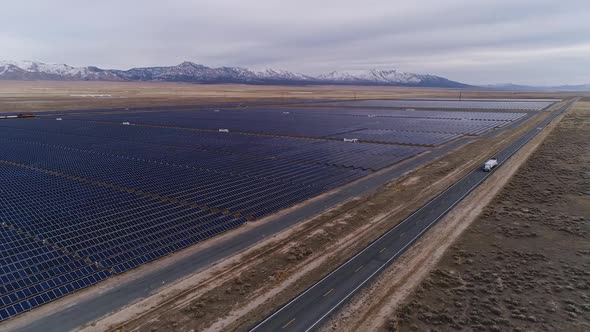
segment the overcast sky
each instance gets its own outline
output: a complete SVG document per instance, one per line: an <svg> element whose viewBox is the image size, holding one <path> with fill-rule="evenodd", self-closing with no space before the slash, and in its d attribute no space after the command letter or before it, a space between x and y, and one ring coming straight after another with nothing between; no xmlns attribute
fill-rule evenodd
<svg viewBox="0 0 590 332"><path fill-rule="evenodd" d="M511 82L521 84L549 85L590 83L590 0L297 0L41 0L2 0L0 26L0 58L8 60L36 60L51 63L64 63L75 66L95 65L104 68L125 69L138 66L171 65L187 60L211 66L242 66L254 69L273 68L316 74L337 70L391 69L440 75L451 79L474 84Z"/></svg>

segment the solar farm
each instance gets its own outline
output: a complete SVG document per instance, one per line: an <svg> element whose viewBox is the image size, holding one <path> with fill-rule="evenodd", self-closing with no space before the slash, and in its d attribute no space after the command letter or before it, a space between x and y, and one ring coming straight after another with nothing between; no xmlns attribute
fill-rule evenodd
<svg viewBox="0 0 590 332"><path fill-rule="evenodd" d="M512 110L539 111L545 109L552 104L558 101L557 99L469 99L462 100L442 99L430 99L426 100L414 99L406 100L370 100L348 101L327 103L324 105L337 106L379 107L425 108L440 109L465 109L498 110Z"/></svg>
<svg viewBox="0 0 590 332"><path fill-rule="evenodd" d="M35 118L0 120L0 257L0 320L4 320L217 235L285 209L458 139L473 138L525 119L529 115L547 108L557 100L493 100L475 101L429 100L378 100L322 103L306 106L215 108L200 109L66 112L41 114ZM424 110L405 110L410 107Z"/></svg>

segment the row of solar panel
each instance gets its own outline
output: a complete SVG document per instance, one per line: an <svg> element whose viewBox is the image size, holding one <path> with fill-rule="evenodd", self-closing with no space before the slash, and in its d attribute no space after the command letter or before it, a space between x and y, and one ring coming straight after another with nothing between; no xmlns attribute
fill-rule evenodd
<svg viewBox="0 0 590 332"><path fill-rule="evenodd" d="M10 304L0 308L0 321L4 320L42 305L64 296L75 292L81 289L97 283L109 277L110 273L108 271L104 270L66 284L56 288L41 293L37 293L32 296L19 301L17 300L9 302Z"/></svg>
<svg viewBox="0 0 590 332"><path fill-rule="evenodd" d="M97 282L111 275L110 270L119 273L243 224L245 219L205 211L200 209L130 193L72 180L4 163L0 165L0 240L2 238L0 276L0 318L4 319Z"/></svg>
<svg viewBox="0 0 590 332"><path fill-rule="evenodd" d="M421 132L417 136L415 132L391 129L390 130L382 129L373 128L355 131L350 133L335 135L331 137L352 137L369 142L393 142L409 144L417 144L427 146L436 146L441 145L458 138L462 136L461 134L452 133L452 129L450 133ZM486 125L481 125L473 126L466 135L480 135L488 131L492 128L502 128L511 122L501 121L493 121ZM413 127L417 130L422 130L425 128L419 124Z"/></svg>
<svg viewBox="0 0 590 332"><path fill-rule="evenodd" d="M182 110L213 109L236 109L241 110L248 105L249 109L261 107L269 107L281 104L290 108L295 108L303 106L307 108L314 106L329 106L330 104L337 103L341 106L349 107L353 106L366 107L395 107L400 108L400 106L391 106L393 102L412 102L416 101L432 103L438 103L440 107L426 107L437 109L474 109L473 107L465 107L462 105L471 106L466 102L475 102L480 106L475 109L485 110L513 110L522 105L529 105L522 110L528 110L533 108L532 105L537 106L544 106L538 102L552 104L561 101L561 99L519 98L463 98L459 99L455 98L407 98L395 100L373 100L369 101L351 100L334 102L327 101L307 100L287 101L279 103L275 102L261 102L247 105L233 103L201 105L139 107L80 110L73 110L59 111L55 110L39 112L35 114L57 116L61 115L84 114L121 113L144 112ZM458 107L451 107L453 103L460 103ZM505 108L511 103L515 104L515 106ZM500 105L500 108L492 108L496 105ZM382 106L372 106L374 105L384 105ZM11 115L8 113L1 115Z"/></svg>
<svg viewBox="0 0 590 332"><path fill-rule="evenodd" d="M315 163L321 165L329 165L376 170L394 163L407 156L425 151L424 148L376 144L348 144L342 142L323 140L285 138L172 129L168 128L151 128L139 126L122 126L66 121L30 120L32 121L17 121L0 124L6 129L0 132L0 137L52 144L103 153L118 154L133 157L201 168L207 168L251 176L252 172L268 172L267 168L280 169L284 164ZM245 163L253 164L257 167L241 166ZM239 160L231 160L226 158L239 158Z"/></svg>
<svg viewBox="0 0 590 332"><path fill-rule="evenodd" d="M376 117L399 118L415 118L447 120L507 121L514 121L526 115L526 113L506 112L483 112L461 111L441 111L419 110L402 110L380 109L371 109L343 108L335 109L331 108L315 109L310 109L289 109L289 114L297 115L302 114L310 116L317 115L342 116L367 117L370 118ZM276 113L277 109L263 109L258 112L272 112ZM222 112L231 113L244 111L229 109Z"/></svg>
<svg viewBox="0 0 590 332"><path fill-rule="evenodd" d="M418 108L441 109L478 109L501 110L522 110L539 111L548 107L558 100L482 100L477 100L471 99L469 100L379 100L365 100L353 101L331 102L312 104L308 104L311 106L333 106L356 107L381 107L404 108Z"/></svg>
<svg viewBox="0 0 590 332"><path fill-rule="evenodd" d="M95 283L111 274L107 271L98 269L94 266L86 264L83 260L55 249L45 243L30 238L17 230L9 228L4 218L3 223L0 227L0 236L4 240L4 244L16 248L21 244L28 249L18 253L1 250L2 264L0 270L0 321L4 319L35 307L81 288Z"/></svg>
<svg viewBox="0 0 590 332"><path fill-rule="evenodd" d="M499 102L558 102L562 99L548 98L463 98L459 99L455 98L443 97L430 97L428 98L403 98L398 100L418 100L441 101L476 101Z"/></svg>
<svg viewBox="0 0 590 332"><path fill-rule="evenodd" d="M263 123L259 123L257 128L247 128L240 124L244 121L237 121L233 124L229 124L223 121L211 124L198 121L198 125L206 129L214 129L220 126L225 126L238 131L246 130L247 132L267 134L267 135L284 134L307 137L329 138L365 129L376 129L406 131L415 139L408 141L381 141L387 143L419 144L424 141L424 138L434 133L449 133L473 135L485 131L508 124L508 121L467 121L454 120L444 122L440 120L424 119L403 119L403 121L394 121L398 119L388 119L389 124L384 124L382 120L377 120L347 127L343 127L325 118L324 123L328 123L325 127L311 125L305 122L285 122L279 125L274 123L272 127L268 127ZM438 145L443 143L433 144Z"/></svg>
<svg viewBox="0 0 590 332"><path fill-rule="evenodd" d="M379 142L388 141L409 144L416 144L428 146L441 145L463 136L459 134L447 133L422 133L419 135L409 132L391 130L375 129L368 129L364 130L360 130L351 133L336 135L332 137L353 137L364 141L373 142Z"/></svg>
<svg viewBox="0 0 590 332"><path fill-rule="evenodd" d="M108 121L115 123L128 121L132 123L137 123L153 125L161 125L212 130L223 128L232 131L259 133L270 135L287 135L303 137L328 137L348 132L365 129L373 129L413 131L417 141L421 141L422 132L430 132L464 134L474 134L482 128L489 130L507 124L511 120L495 121L487 120L453 119L414 118L410 117L368 117L336 116L324 114L315 115L295 113L286 115L275 112L226 112L210 113L199 111L195 112L158 112L131 114L114 114L79 116L69 118L77 120ZM402 143L400 142L391 142L387 143ZM522 112L519 116L523 116Z"/></svg>
<svg viewBox="0 0 590 332"><path fill-rule="evenodd" d="M482 111L453 111L409 110L362 108L333 108L329 107L319 108L290 108L249 108L246 110L242 109L204 110L198 110L198 119L241 119L246 114L256 117L264 116L273 117L273 116L283 118L325 116L338 117L342 116L371 117L403 118L453 120L476 120L499 121L513 121L527 114L520 112ZM175 113L180 115L184 112L195 113L190 111L180 111ZM163 113L157 113L151 116L161 117ZM140 114L144 112L131 112L125 114Z"/></svg>
<svg viewBox="0 0 590 332"><path fill-rule="evenodd" d="M345 178L351 180L367 175L366 171L339 168L325 169L315 175L319 177L315 184L291 182L291 183L276 181L272 179L253 178L224 173L220 173L134 159L130 159L119 156L103 155L99 158L91 152L61 149L57 147L38 144L21 143L9 145L0 152L0 158L74 176L166 197L204 206L211 206L236 212L242 212L235 209L242 203L249 202L253 200L264 201L274 197L280 197L287 193L308 189L313 192L323 191L333 183Z"/></svg>

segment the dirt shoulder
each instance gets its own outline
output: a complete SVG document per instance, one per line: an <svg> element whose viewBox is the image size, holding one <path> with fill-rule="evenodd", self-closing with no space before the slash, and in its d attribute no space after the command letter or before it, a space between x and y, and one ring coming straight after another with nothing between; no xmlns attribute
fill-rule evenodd
<svg viewBox="0 0 590 332"><path fill-rule="evenodd" d="M590 331L590 179L590 102L578 102L554 129L545 140L472 224L443 256L435 267L395 312L390 311L388 321L380 330L401 331L445 330L519 331L540 330Z"/></svg>
<svg viewBox="0 0 590 332"><path fill-rule="evenodd" d="M122 331L133 330L159 331L170 330L184 331L195 330L243 330L263 318L276 308L312 284L401 220L484 159L493 151L506 145L525 130L543 119L549 112L543 112L521 127L489 140L473 142L439 160L408 174L372 195L351 200L317 217L302 223L257 245L233 258L230 263L218 265L184 280L182 287L172 287L88 327L88 331L109 329Z"/></svg>

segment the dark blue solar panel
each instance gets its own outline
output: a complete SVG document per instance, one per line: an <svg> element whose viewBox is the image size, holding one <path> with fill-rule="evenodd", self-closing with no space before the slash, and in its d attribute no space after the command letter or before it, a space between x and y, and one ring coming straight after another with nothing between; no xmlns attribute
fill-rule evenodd
<svg viewBox="0 0 590 332"><path fill-rule="evenodd" d="M525 113L453 112L415 112L357 109L276 109L261 108L244 110L148 112L142 113L95 114L68 117L61 121L49 119L10 120L0 123L0 297L0 320L6 319L153 260L162 257L239 226L250 220L263 217L426 151L426 146L440 145L464 135L477 135L521 118ZM354 138L380 144L343 142L342 138ZM159 126L121 125L122 120ZM230 133L219 132L218 128L228 128ZM380 143L400 143L406 146Z"/></svg>
<svg viewBox="0 0 590 332"><path fill-rule="evenodd" d="M497 99L476 99L454 100L437 99L433 100L416 100L403 99L399 100L371 100L349 101L320 103L315 105L328 106L341 106L364 107L386 107L409 108L422 108L445 109L476 109L505 110L525 110L538 111L543 109L560 100L554 99Z"/></svg>

